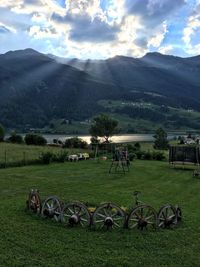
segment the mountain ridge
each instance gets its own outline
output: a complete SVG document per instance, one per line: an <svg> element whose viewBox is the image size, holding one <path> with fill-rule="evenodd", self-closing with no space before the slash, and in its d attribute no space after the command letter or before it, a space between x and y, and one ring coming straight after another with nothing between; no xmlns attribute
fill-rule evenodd
<svg viewBox="0 0 200 267"><path fill-rule="evenodd" d="M0 55L0 122L7 127L12 128L21 128L28 125L31 127L45 127L53 120L58 120L62 118L79 121L91 118L100 112L106 112L112 115L127 116L129 124L134 123L135 126L135 120L144 120L152 122L157 126L161 122L165 128L178 124L184 128L184 115L168 117L162 110L163 107L173 109L195 110L193 112L200 112L200 78L198 74L200 71L200 56L186 58L182 58L169 55L163 55L159 53L149 53L140 58L135 58L118 56L104 60L88 60L84 61L76 59L72 59L68 60L54 56L44 54L32 49L24 49L26 50L11 51ZM185 125L186 128L198 129L200 124L200 118L196 115L191 122L187 118ZM112 102L113 105L105 104L105 101ZM151 109L147 108L149 106L144 103L151 103ZM121 103L127 103L124 107ZM149 113L155 114L150 117ZM119 107L114 104L119 103Z"/></svg>

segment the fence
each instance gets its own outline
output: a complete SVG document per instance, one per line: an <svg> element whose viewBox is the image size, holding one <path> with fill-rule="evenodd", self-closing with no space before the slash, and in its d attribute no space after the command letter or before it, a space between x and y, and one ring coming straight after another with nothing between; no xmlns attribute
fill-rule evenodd
<svg viewBox="0 0 200 267"><path fill-rule="evenodd" d="M0 168L15 167L20 166L24 166L28 165L35 164L39 163L39 159L41 154L41 152L28 153L27 151L15 151L5 150L0 152Z"/></svg>

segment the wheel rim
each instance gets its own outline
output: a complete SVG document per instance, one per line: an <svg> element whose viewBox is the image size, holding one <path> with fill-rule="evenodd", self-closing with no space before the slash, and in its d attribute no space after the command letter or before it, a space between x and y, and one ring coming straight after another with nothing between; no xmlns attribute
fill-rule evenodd
<svg viewBox="0 0 200 267"><path fill-rule="evenodd" d="M31 192L29 196L28 208L35 213L40 213L41 207L41 202L38 192Z"/></svg>
<svg viewBox="0 0 200 267"><path fill-rule="evenodd" d="M93 225L98 229L104 229L102 228L108 229L121 228L124 226L125 222L125 215L123 210L116 205L111 203L105 203L97 208L94 213L93 216Z"/></svg>
<svg viewBox="0 0 200 267"><path fill-rule="evenodd" d="M59 199L56 197L53 196L48 198L44 201L44 203L42 207L42 212L41 212L43 217L53 219L56 221L60 221L61 215L61 205Z"/></svg>
<svg viewBox="0 0 200 267"><path fill-rule="evenodd" d="M176 214L177 222L181 222L182 220L182 212L180 207L177 207L176 212Z"/></svg>
<svg viewBox="0 0 200 267"><path fill-rule="evenodd" d="M91 216L87 208L84 204L75 202L73 202L66 205L65 205L62 211L62 222L66 224L68 226L72 226L70 227L81 225L79 226L86 227L90 225L90 220Z"/></svg>
<svg viewBox="0 0 200 267"><path fill-rule="evenodd" d="M176 225L177 224L176 213L176 212L173 206L171 205L166 205L162 207L161 208L158 214L158 227L161 228L170 228Z"/></svg>
<svg viewBox="0 0 200 267"><path fill-rule="evenodd" d="M142 205L133 209L129 214L127 222L128 228L132 229L136 228L140 230L146 229L150 228L155 229L157 228L157 216L156 211L150 206L146 205Z"/></svg>

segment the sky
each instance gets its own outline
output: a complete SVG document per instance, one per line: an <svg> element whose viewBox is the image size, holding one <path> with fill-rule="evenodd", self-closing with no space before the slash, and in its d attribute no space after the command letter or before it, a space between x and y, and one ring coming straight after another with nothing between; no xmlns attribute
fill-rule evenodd
<svg viewBox="0 0 200 267"><path fill-rule="evenodd" d="M184 57L196 56L200 54L200 0L0 0L0 54L13 50L32 48L40 52L53 54L61 57L87 59L103 59L121 55L135 57L141 57L149 52L159 52L163 54L167 54Z"/></svg>

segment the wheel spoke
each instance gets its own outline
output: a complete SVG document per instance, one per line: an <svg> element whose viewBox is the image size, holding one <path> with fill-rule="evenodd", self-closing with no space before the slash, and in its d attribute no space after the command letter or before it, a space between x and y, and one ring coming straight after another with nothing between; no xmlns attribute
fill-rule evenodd
<svg viewBox="0 0 200 267"><path fill-rule="evenodd" d="M123 217L119 217L117 218L113 218L114 222L115 221L123 220Z"/></svg>
<svg viewBox="0 0 200 267"><path fill-rule="evenodd" d="M130 227L131 229L136 227L138 224L138 222L137 222L134 224L130 225Z"/></svg>
<svg viewBox="0 0 200 267"><path fill-rule="evenodd" d="M134 218L131 218L130 221L138 222L138 219Z"/></svg>
<svg viewBox="0 0 200 267"><path fill-rule="evenodd" d="M98 213L97 212L97 216L99 216L103 218L106 218L106 216L102 214Z"/></svg>
<svg viewBox="0 0 200 267"><path fill-rule="evenodd" d="M121 226L114 221L114 225L118 227L119 227Z"/></svg>
<svg viewBox="0 0 200 267"><path fill-rule="evenodd" d="M100 223L104 222L104 220L96 220L95 223Z"/></svg>
<svg viewBox="0 0 200 267"><path fill-rule="evenodd" d="M155 216L154 215L154 214L152 214L144 219L148 220L150 219Z"/></svg>
<svg viewBox="0 0 200 267"><path fill-rule="evenodd" d="M139 219L141 219L141 217L136 211L135 213L136 217Z"/></svg>
<svg viewBox="0 0 200 267"><path fill-rule="evenodd" d="M68 207L69 212L70 210L71 215L73 215L75 213L71 210L72 209Z"/></svg>

